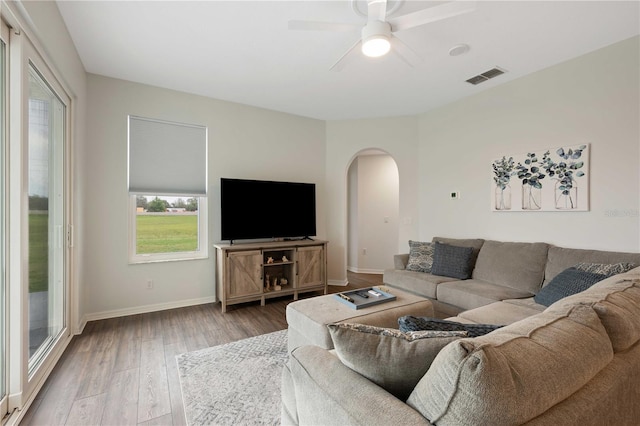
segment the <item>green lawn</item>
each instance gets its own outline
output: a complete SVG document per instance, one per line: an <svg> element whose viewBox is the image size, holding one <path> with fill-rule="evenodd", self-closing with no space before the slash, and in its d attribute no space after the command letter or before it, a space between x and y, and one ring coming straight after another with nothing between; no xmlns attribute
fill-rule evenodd
<svg viewBox="0 0 640 426"><path fill-rule="evenodd" d="M194 251L198 249L198 215L137 215L137 220L136 224L137 232L137 246L136 250L138 254L164 253Z"/></svg>
<svg viewBox="0 0 640 426"><path fill-rule="evenodd" d="M48 290L48 214L29 214L29 292L39 292Z"/></svg>

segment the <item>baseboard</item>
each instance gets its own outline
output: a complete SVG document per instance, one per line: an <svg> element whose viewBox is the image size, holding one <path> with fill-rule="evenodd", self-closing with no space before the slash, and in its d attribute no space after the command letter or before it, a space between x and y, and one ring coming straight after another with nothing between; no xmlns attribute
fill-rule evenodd
<svg viewBox="0 0 640 426"><path fill-rule="evenodd" d="M364 269L353 267L346 267L349 272L357 273L372 274L382 275L384 272L384 270L374 269Z"/></svg>
<svg viewBox="0 0 640 426"><path fill-rule="evenodd" d="M203 298L182 300L180 301L134 307L130 308L107 311L100 312L84 315L81 325L81 329L83 329L87 322L90 321L100 320L119 317L146 313L197 305L217 302L217 298L213 296Z"/></svg>
<svg viewBox="0 0 640 426"><path fill-rule="evenodd" d="M348 282L346 278L343 280L328 280L328 285L335 286L347 286L348 284Z"/></svg>

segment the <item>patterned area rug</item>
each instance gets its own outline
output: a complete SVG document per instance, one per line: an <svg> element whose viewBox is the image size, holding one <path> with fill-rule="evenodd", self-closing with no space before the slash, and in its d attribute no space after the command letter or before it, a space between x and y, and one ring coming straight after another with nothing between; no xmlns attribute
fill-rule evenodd
<svg viewBox="0 0 640 426"><path fill-rule="evenodd" d="M280 392L282 368L287 359L287 330L283 330L197 351L176 355L187 424L191 426L200 425L280 425L281 396Z"/></svg>

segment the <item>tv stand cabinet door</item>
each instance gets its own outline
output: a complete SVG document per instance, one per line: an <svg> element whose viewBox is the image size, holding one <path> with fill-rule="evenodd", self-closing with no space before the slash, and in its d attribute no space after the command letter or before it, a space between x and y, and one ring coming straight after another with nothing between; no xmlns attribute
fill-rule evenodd
<svg viewBox="0 0 640 426"><path fill-rule="evenodd" d="M229 253L226 262L227 278L225 286L226 299L230 299L244 297L254 295L262 295L263 291L262 270L262 254L260 250L251 250L249 251L242 251Z"/></svg>
<svg viewBox="0 0 640 426"><path fill-rule="evenodd" d="M323 287L325 284L325 270L324 251L323 246L317 246L301 247L297 248L297 289L303 289L307 287Z"/></svg>

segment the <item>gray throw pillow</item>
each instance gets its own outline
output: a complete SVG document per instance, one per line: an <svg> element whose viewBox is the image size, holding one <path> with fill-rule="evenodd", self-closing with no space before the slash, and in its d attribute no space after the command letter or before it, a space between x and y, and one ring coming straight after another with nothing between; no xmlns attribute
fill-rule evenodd
<svg viewBox="0 0 640 426"><path fill-rule="evenodd" d="M582 263L578 263L575 268L581 271L588 272L610 276L627 272L635 268L636 266L634 263L623 262L612 264L590 263Z"/></svg>
<svg viewBox="0 0 640 426"><path fill-rule="evenodd" d="M451 342L467 335L464 331L447 332L439 331L424 331L404 333L398 330L351 323L337 323L328 325L336 353L343 364L373 382L404 402L429 368L433 360L442 348Z"/></svg>
<svg viewBox="0 0 640 426"><path fill-rule="evenodd" d="M417 317L408 315L399 318L398 320L399 330L403 332L415 332L423 330L458 331L466 331L469 337L477 337L488 333L504 326L501 325L483 324L468 324L428 317Z"/></svg>
<svg viewBox="0 0 640 426"><path fill-rule="evenodd" d="M593 273L579 270L573 267L566 269L556 276L534 296L534 301L545 306L549 306L562 298L579 293L589 288L594 284L608 277L607 275Z"/></svg>
<svg viewBox="0 0 640 426"><path fill-rule="evenodd" d="M443 276L461 279L467 279L471 277L472 270L473 248L469 247L461 247L435 242L435 245L431 273L435 275Z"/></svg>
<svg viewBox="0 0 640 426"><path fill-rule="evenodd" d="M431 270L433 262L433 252L434 250L433 243L429 242L422 242L409 240L409 245L410 249L408 263L407 262L406 270L429 273Z"/></svg>

